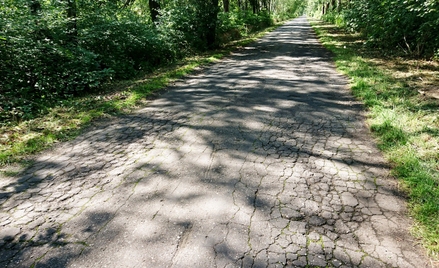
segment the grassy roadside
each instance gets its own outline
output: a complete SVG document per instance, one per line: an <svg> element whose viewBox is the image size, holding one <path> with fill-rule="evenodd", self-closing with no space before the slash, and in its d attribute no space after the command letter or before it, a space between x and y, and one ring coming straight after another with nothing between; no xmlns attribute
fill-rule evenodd
<svg viewBox="0 0 439 268"><path fill-rule="evenodd" d="M38 118L20 122L13 122L6 125L0 126L0 175L14 175L14 171L26 164L27 157L48 148L59 142L73 139L77 136L94 120L98 118L125 114L145 105L148 99L155 95L158 90L164 88L175 80L184 76L223 57L238 48L252 42L281 25L281 22L249 35L239 40L231 42L216 50L186 58L169 66L161 67L150 73L140 75L135 79L124 81L118 81L101 89L101 92L65 101L60 105L50 109L48 113Z"/></svg>
<svg viewBox="0 0 439 268"><path fill-rule="evenodd" d="M368 123L372 132L377 139L380 148L393 167L392 173L400 180L401 187L407 194L409 201L409 211L415 222L411 232L421 239L423 244L434 259L439 258L439 101L437 97L439 92L439 62L413 59L394 55L388 56L386 51L378 51L364 46L360 35L347 33L331 24L314 19L309 19L322 43L335 54L334 60L339 71L350 78L350 84L353 94L364 103L368 111Z"/></svg>

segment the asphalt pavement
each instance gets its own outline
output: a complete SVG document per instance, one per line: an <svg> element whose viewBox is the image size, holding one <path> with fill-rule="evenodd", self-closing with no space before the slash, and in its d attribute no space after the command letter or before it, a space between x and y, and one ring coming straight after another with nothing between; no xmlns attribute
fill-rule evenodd
<svg viewBox="0 0 439 268"><path fill-rule="evenodd" d="M237 51L199 73L180 80L145 107L129 115L98 121L80 137L36 156L34 164L15 177L2 179L0 190L0 267L228 267L428 267L427 259L409 232L411 222L406 213L406 204L389 173L388 168L365 125L364 108L351 95L346 77L336 72L330 53L320 44L305 17L300 17L287 23L255 42Z"/></svg>

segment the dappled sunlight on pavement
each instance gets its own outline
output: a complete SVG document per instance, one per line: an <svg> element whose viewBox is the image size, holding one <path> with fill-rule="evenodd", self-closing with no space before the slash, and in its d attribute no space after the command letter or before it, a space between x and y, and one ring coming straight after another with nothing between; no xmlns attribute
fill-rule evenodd
<svg viewBox="0 0 439 268"><path fill-rule="evenodd" d="M320 45L305 17L287 23L258 41L215 64L201 74L187 77L146 107L132 114L98 122L83 135L37 157L36 162L1 191L1 247L0 266L10 267L68 267L407 267L426 267L425 260L409 234L404 200L400 198L383 160L365 128L360 105L350 95L345 78L336 72L328 52Z"/></svg>

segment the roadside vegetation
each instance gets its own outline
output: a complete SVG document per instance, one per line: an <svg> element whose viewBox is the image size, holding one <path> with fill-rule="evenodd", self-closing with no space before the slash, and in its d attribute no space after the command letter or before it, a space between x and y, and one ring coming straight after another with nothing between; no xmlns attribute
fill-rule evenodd
<svg viewBox="0 0 439 268"><path fill-rule="evenodd" d="M22 163L30 155L76 136L95 119L127 113L146 104L148 100L173 81L227 54L234 49L250 42L276 27L276 23L302 14L305 8L307 14L324 20L311 20L324 45L335 53L335 60L339 70L350 77L351 87L355 96L363 101L369 112L369 125L386 157L393 166L393 174L400 179L402 188L409 196L410 212L414 219L413 233L420 238L433 257L439 256L439 47L439 2L428 0L329 0L98 0L0 0L0 167L14 163Z"/></svg>
<svg viewBox="0 0 439 268"><path fill-rule="evenodd" d="M378 141L378 145L392 166L392 174L399 179L402 191L407 194L409 202L409 212L415 221L411 232L420 239L433 258L439 258L439 84L438 39L439 25L435 20L439 18L438 5L430 1L353 1L346 2L338 9L326 1L314 1L315 6L309 6L308 14L315 15L310 20L322 43L335 54L334 60L339 71L349 77L353 94L364 103L369 115L368 123L371 131ZM404 18L408 29L398 28L398 18ZM363 16L363 21L359 22L354 15L364 14L369 10L368 16ZM424 3L425 9L410 9L419 4ZM396 2L400 2L402 9L391 9ZM385 26L379 24L386 17L385 23L395 23ZM387 15L380 18L374 11ZM392 10L403 14L391 14ZM425 16L430 16L427 21Z"/></svg>
<svg viewBox="0 0 439 268"><path fill-rule="evenodd" d="M250 42L276 27L278 22L302 14L305 4L295 0L272 0L268 1L236 0L125 0L103 1L77 0L0 0L0 93L0 167L8 164L21 162L30 155L50 147L56 143L74 138L93 120L129 112L145 104L150 97L173 81L227 54L234 49Z"/></svg>

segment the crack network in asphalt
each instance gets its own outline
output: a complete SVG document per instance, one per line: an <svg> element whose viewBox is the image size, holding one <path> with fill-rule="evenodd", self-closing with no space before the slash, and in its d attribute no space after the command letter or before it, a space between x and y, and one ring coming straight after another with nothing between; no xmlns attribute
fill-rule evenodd
<svg viewBox="0 0 439 268"><path fill-rule="evenodd" d="M383 159L365 127L362 107L350 94L346 79L336 72L329 52L320 44L305 17L300 17L285 24L247 47L239 50L200 73L183 79L145 107L131 114L99 121L78 138L37 156L34 165L25 169L0 189L0 267L256 267L428 267L427 260L408 232L411 223L406 216L404 199L400 197Z"/></svg>

